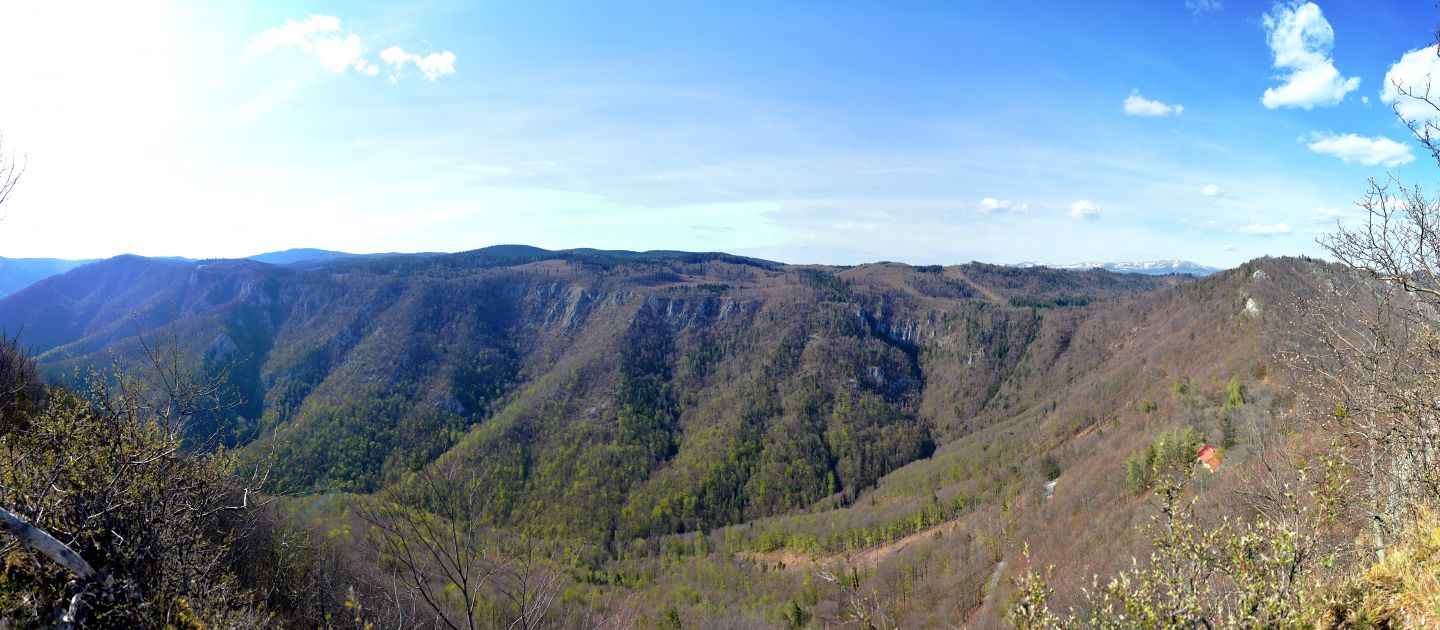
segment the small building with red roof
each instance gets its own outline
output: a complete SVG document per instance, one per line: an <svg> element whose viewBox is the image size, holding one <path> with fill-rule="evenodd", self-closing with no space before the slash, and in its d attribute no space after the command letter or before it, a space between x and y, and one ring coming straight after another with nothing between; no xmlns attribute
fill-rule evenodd
<svg viewBox="0 0 1440 630"><path fill-rule="evenodd" d="M1208 444L1204 444L1200 448L1197 454L1198 461L1204 465L1210 473L1215 473L1221 465L1222 459L1220 451L1214 447Z"/></svg>

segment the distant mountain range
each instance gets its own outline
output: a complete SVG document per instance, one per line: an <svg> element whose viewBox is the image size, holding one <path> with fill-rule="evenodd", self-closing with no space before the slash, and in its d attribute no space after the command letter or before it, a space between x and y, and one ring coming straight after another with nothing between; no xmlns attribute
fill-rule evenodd
<svg viewBox="0 0 1440 630"><path fill-rule="evenodd" d="M1161 260L1134 262L1109 262L1091 261L1065 264L1034 262L1023 262L1012 266L1023 268L1043 267L1067 270L1084 270L1098 268L1117 273L1136 273L1150 275L1187 274L1199 277L1207 276L1222 270L1221 268L1202 265L1193 262L1178 260Z"/></svg>
<svg viewBox="0 0 1440 630"><path fill-rule="evenodd" d="M15 258L0 257L0 297L14 293L38 281L96 261L101 259ZM274 265L308 267L323 262L347 259L361 259L402 256L430 256L436 254L430 253L407 254L401 253L385 253L359 254L312 248L299 248L263 253L245 258ZM160 257L155 259L182 262L195 262L196 259L181 257Z"/></svg>
<svg viewBox="0 0 1440 630"><path fill-rule="evenodd" d="M281 251L264 253L247 257L248 259L275 265L293 265L310 264L343 259L363 259L404 256L421 257L439 255L433 252L417 253L400 253L396 252L360 254L312 248L297 248Z"/></svg>
<svg viewBox="0 0 1440 630"><path fill-rule="evenodd" d="M0 257L0 297L14 293L42 279L94 262L100 259L14 258ZM1097 268L1118 273L1136 273L1149 275L1188 274L1199 277L1212 274L1222 269L1182 260L1159 260L1140 262L1084 262L1069 264L1024 262L1012 266L1022 268L1042 267L1065 270L1085 270ZM399 257L421 258L442 255L434 252L416 253L377 253L361 254L314 248L296 248L247 256L245 259L281 266L312 268L329 262ZM499 245L470 252L481 256L507 259L526 258L541 258L558 253L580 256L601 256L611 258L654 257L673 257L685 253L664 251L644 252L627 252L586 248L557 251L522 245ZM180 257L166 257L159 259L193 263L196 259Z"/></svg>
<svg viewBox="0 0 1440 630"><path fill-rule="evenodd" d="M0 297L16 292L44 278L62 273L79 266L92 262L94 260L70 260L50 258L0 258Z"/></svg>

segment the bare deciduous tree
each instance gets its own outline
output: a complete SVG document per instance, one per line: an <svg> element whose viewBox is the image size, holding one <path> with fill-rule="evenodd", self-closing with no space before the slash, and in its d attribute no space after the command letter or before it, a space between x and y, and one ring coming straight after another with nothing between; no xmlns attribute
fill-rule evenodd
<svg viewBox="0 0 1440 630"><path fill-rule="evenodd" d="M3 205L18 182L25 169L24 159L17 161L12 154L7 155L4 150L4 137L0 134L0 205Z"/></svg>
<svg viewBox="0 0 1440 630"><path fill-rule="evenodd" d="M1409 520L1416 505L1440 502L1440 200L1393 178L1369 181L1368 191L1356 205L1365 213L1362 221L1351 226L1337 225L1336 231L1319 242L1346 270L1328 275L1325 295L1302 306L1295 324L1307 333L1289 351L1286 360L1295 369L1301 390L1312 403L1310 416L1334 438L1335 452L1358 483L1348 504L1358 511L1370 532L1370 542L1379 558ZM1395 113L1433 157L1440 163L1440 105L1431 98L1429 78L1420 84L1393 83L1400 97L1393 105Z"/></svg>
<svg viewBox="0 0 1440 630"><path fill-rule="evenodd" d="M880 603L860 590L860 575L854 566L834 568L829 565L816 568L816 575L823 580L839 588L843 593L850 608L850 616L866 630L889 630L896 627Z"/></svg>
<svg viewBox="0 0 1440 630"><path fill-rule="evenodd" d="M523 536L509 536L484 525L483 515L492 495L482 487L483 471L467 471L458 464L448 463L416 472L414 478L360 504L358 516L372 527L371 547L383 567L391 571L395 580L389 591L421 601L431 614L425 623L457 630L489 627L494 621L492 601L498 601L509 612L499 611L508 628L531 630L546 627L548 614L560 592L565 573L555 567L536 540Z"/></svg>
<svg viewBox="0 0 1440 630"><path fill-rule="evenodd" d="M359 516L373 528L373 535L369 540L382 565L388 565L410 596L423 601L433 614L436 624L457 630L478 628L486 586L503 569L491 556L481 517L490 497L466 486L471 479L452 466L439 472L421 470L410 484L399 484L392 492L362 503L359 508Z"/></svg>
<svg viewBox="0 0 1440 630"><path fill-rule="evenodd" d="M1440 499L1435 466L1440 439L1435 423L1440 385L1440 361L1428 307L1398 284L1376 279L1373 274L1331 270L1321 299L1308 301L1293 324L1304 332L1281 357L1294 374L1313 429L1330 438L1330 452L1343 465L1353 483L1344 502L1360 525L1369 530L1369 546L1382 559L1395 534L1404 528L1415 505Z"/></svg>

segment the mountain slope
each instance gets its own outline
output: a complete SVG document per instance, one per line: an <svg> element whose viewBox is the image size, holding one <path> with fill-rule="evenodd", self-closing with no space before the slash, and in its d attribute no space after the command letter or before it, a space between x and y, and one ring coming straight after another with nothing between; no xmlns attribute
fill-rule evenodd
<svg viewBox="0 0 1440 630"><path fill-rule="evenodd" d="M1054 564L1055 606L1077 602L1080 587L1144 554L1151 504L1126 465L1166 435L1186 434L1224 450L1224 467L1196 481L1195 494L1211 518L1244 513L1233 491L1294 401L1286 375L1269 357L1286 330L1285 303L1318 295L1329 268L1304 259L1263 259L1201 279L974 264L941 268L882 263L845 268L783 265L720 254L571 252L502 248L420 259L340 260L308 270L243 261L177 262L123 257L54 277L0 302L0 325L26 329L51 374L136 351L135 333L170 334L210 371L229 365L246 403L233 414L205 419L197 431L216 431L254 456L273 452L288 488L366 492L409 484L408 470L457 462L491 495L486 517L495 524L585 549L575 573L576 607L636 601L651 626L676 616L688 627L726 618L750 627L782 627L791 603L826 623L842 623L850 595L818 578L820 569L848 572L858 591L905 627L997 625L1012 577L1026 568L1023 542L1035 563ZM300 511L327 513L327 530L348 517L321 508L344 504L345 493L302 499Z"/></svg>
<svg viewBox="0 0 1440 630"><path fill-rule="evenodd" d="M1197 479L1194 489L1207 518L1243 514L1246 506L1234 493L1258 451L1275 442L1275 419L1294 403L1285 376L1270 358L1278 340L1289 333L1283 310L1290 301L1316 295L1328 269L1321 263L1294 259L1262 259L1216 276L1069 311L1069 317L1048 317L1020 360L965 432L941 443L933 455L898 468L853 502L803 514L757 520L710 535L708 547L725 549L760 576L781 567L795 579L823 568L857 568L861 590L904 627L999 627L1009 591L1008 578L1027 568L1022 542L1037 566L1054 565L1055 606L1073 605L1092 578L1130 565L1130 557L1144 557L1148 539L1142 530L1154 510L1145 492L1130 489L1126 460L1146 451L1161 435L1186 430L1226 451L1221 471ZM691 585L678 563L655 578L673 595ZM783 580L770 580L767 587L801 598L805 592ZM1226 393L1233 378L1243 399L1234 405Z"/></svg>
<svg viewBox="0 0 1440 630"><path fill-rule="evenodd" d="M20 327L51 374L138 352L136 335L172 335L211 372L228 368L244 404L231 414L202 419L195 431L279 454L278 469L293 487L378 488L399 473L444 457L470 461L504 497L491 510L495 522L532 526L609 545L638 536L702 529L805 509L819 500L847 503L895 467L929 455L937 444L969 431L981 410L1009 403L996 395L1050 320L1071 318L1072 309L1055 307L1159 288L1177 279L974 265L941 269L879 263L846 269L784 265L719 254L520 250L511 247L429 258L342 260L314 269L294 269L247 261L176 262L120 257L42 282L0 302L0 325Z"/></svg>

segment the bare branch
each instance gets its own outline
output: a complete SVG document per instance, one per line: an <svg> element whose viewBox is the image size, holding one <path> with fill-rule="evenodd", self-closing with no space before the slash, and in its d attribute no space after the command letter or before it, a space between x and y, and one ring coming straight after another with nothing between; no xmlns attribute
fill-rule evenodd
<svg viewBox="0 0 1440 630"><path fill-rule="evenodd" d="M63 566L77 577L86 580L94 579L97 573L88 563L70 548L56 539L47 532L30 524L8 510L0 507L0 530L12 535L31 548L43 554Z"/></svg>

